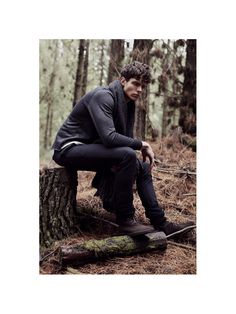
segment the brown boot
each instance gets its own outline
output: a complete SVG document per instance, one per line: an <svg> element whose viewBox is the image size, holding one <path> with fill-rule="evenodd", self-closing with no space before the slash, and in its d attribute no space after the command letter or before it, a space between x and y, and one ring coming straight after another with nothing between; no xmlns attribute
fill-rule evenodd
<svg viewBox="0 0 236 314"><path fill-rule="evenodd" d="M184 233L188 232L194 228L190 228L195 226L195 223L191 221L189 221L185 223L176 223L170 222L166 220L163 224L159 225L154 225L155 229L162 231L168 236L168 238L176 237L181 235L181 237Z"/></svg>
<svg viewBox="0 0 236 314"><path fill-rule="evenodd" d="M136 235L148 233L153 232L156 230L151 226L144 225L137 222L136 222L134 218L126 218L126 219L118 221L120 232L124 234L131 235Z"/></svg>

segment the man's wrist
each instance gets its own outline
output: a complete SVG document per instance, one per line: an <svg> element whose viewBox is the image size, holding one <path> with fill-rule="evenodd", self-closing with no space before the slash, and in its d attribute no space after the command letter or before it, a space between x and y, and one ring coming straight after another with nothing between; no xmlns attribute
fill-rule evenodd
<svg viewBox="0 0 236 314"><path fill-rule="evenodd" d="M146 142L142 141L142 145L141 150L149 148L151 146Z"/></svg>

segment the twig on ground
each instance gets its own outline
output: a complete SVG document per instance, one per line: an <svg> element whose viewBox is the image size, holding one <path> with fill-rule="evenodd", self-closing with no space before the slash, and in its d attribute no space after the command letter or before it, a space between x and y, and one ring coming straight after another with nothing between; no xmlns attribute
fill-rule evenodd
<svg viewBox="0 0 236 314"><path fill-rule="evenodd" d="M50 256L54 254L56 251L60 249L60 247L57 247L56 249L46 255L40 259L40 264L46 259Z"/></svg>
<svg viewBox="0 0 236 314"><path fill-rule="evenodd" d="M193 226L189 226L180 230L175 232L168 235L167 236L166 238L168 239L169 238L179 234L185 233L185 232L190 230L196 228L196 225L191 225Z"/></svg>
<svg viewBox="0 0 236 314"><path fill-rule="evenodd" d="M156 167L154 170L157 170L155 171L166 173L175 175L180 174L196 175L196 172L194 172L186 170L187 171L183 170L175 170L171 169L167 170L169 169L164 169Z"/></svg>
<svg viewBox="0 0 236 314"><path fill-rule="evenodd" d="M190 249L196 251L196 248L195 248L191 246L186 245L172 241L168 240L167 243L173 245L181 247L186 249Z"/></svg>

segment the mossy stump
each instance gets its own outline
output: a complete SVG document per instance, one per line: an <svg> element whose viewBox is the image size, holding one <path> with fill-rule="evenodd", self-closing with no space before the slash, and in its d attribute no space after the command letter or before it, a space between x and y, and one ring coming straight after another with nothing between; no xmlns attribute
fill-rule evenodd
<svg viewBox="0 0 236 314"><path fill-rule="evenodd" d="M43 168L40 172L40 243L41 247L48 247L55 241L63 239L69 236L77 231L75 218L76 214L76 205L77 183L77 171L70 171L62 167L58 168Z"/></svg>

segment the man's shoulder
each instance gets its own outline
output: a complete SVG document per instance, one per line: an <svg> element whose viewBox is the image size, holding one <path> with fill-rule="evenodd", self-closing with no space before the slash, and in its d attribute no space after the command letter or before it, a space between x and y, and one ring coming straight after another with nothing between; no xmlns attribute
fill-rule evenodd
<svg viewBox="0 0 236 314"><path fill-rule="evenodd" d="M94 90L93 89L92 96L92 100L101 102L100 101L112 104L114 103L114 97L111 91L108 87L99 87Z"/></svg>

